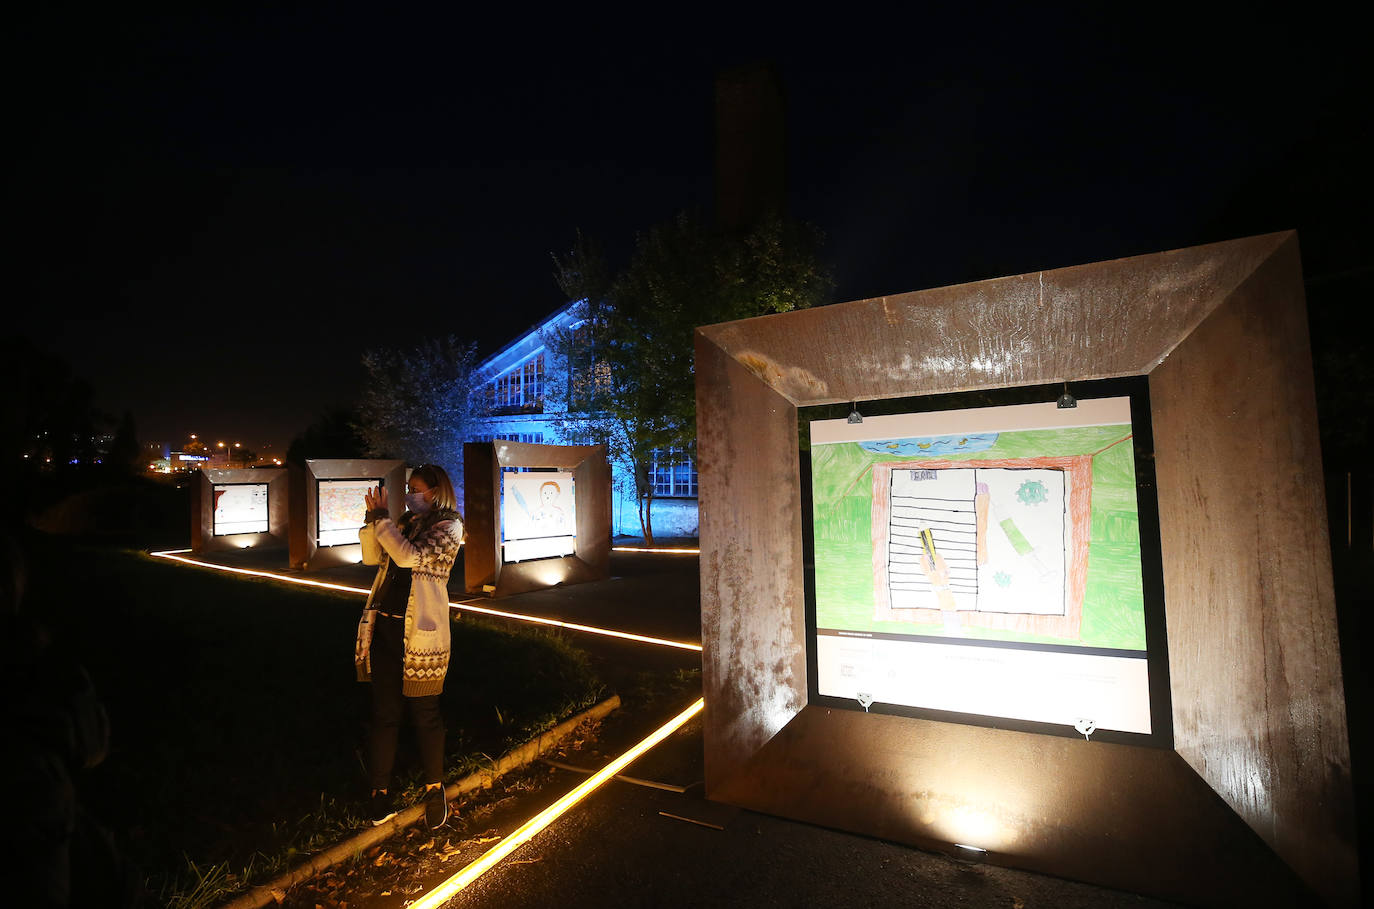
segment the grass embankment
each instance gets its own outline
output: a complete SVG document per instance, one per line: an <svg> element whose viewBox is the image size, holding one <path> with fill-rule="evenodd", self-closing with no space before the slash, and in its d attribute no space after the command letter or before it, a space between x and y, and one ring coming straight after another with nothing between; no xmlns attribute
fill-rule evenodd
<svg viewBox="0 0 1374 909"><path fill-rule="evenodd" d="M75 653L88 669L111 717L112 745L109 757L79 782L89 811L114 830L129 857L147 873L150 895L172 906L199 905L249 882L262 881L293 863L298 854L335 842L359 824L357 812L365 781L362 759L369 687L355 682L351 653L361 597L262 580L243 579L163 562L139 553L64 546L35 554L27 606L49 626L58 645ZM453 626L453 660L441 702L448 726L446 766L450 780L470 772L516 743L597 701L602 689L582 653L551 632L500 630L465 618ZM414 797L419 791L409 729L403 727L398 765L401 785Z"/></svg>

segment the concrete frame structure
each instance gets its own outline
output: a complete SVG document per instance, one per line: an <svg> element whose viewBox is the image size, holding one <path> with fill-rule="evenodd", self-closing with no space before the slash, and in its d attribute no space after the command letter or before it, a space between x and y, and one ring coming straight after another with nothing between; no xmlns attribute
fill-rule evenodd
<svg viewBox="0 0 1374 909"><path fill-rule="evenodd" d="M321 547L317 543L319 533L318 518L317 481L322 479L383 478L388 494L388 508L394 518L399 518L405 509L404 494L409 472L401 460L352 459L317 459L306 461L303 468L294 464L290 465L291 476L290 545L289 552L290 566L297 570L322 568L361 562L360 543Z"/></svg>
<svg viewBox="0 0 1374 909"><path fill-rule="evenodd" d="M468 593L481 593L489 586L498 597L554 586L608 578L611 531L611 474L605 446L561 446L502 441L464 444L464 479L466 508L465 583ZM508 467L542 467L573 471L575 488L576 547L574 555L508 564L503 563L500 518L502 469Z"/></svg>
<svg viewBox="0 0 1374 909"><path fill-rule="evenodd" d="M707 796L742 807L946 851L956 843L983 847L989 861L1207 905L1357 905L1359 898L1350 763L1302 275L1296 233L1286 232L1187 249L868 300L700 328L696 336ZM808 705L797 406L1147 375L1157 471L1174 745L1170 751Z"/></svg>
<svg viewBox="0 0 1374 909"><path fill-rule="evenodd" d="M281 546L287 543L289 504L289 482L287 469L228 469L200 468L192 484L191 509L191 548L195 552ZM228 484L264 484L268 485L268 531L264 533L251 533L216 536L213 530L214 503L213 486Z"/></svg>

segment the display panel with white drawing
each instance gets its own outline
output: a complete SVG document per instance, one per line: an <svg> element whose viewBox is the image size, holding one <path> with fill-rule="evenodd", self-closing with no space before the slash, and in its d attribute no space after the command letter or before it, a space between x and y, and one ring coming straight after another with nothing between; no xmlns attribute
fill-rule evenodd
<svg viewBox="0 0 1374 909"><path fill-rule="evenodd" d="M1154 726L1130 396L1083 399L1074 410L1045 403L865 416L862 424L835 419L809 421L810 512L808 542L814 558L813 586L808 591L813 618L814 690L823 697L890 712L933 711L1149 736Z"/></svg>
<svg viewBox="0 0 1374 909"><path fill-rule="evenodd" d="M503 561L511 562L570 555L576 551L576 501L573 474L567 471L508 471L503 474L502 524Z"/></svg>
<svg viewBox="0 0 1374 909"><path fill-rule="evenodd" d="M214 499L213 524L213 535L218 536L247 533L264 533L269 532L268 483L255 484L214 484L212 491Z"/></svg>
<svg viewBox="0 0 1374 909"><path fill-rule="evenodd" d="M1066 486L1064 471L1030 468L893 469L887 539L889 599L894 608L941 608L941 596L947 589L955 609L968 611L1062 615L1066 612L1065 594ZM948 578L941 586L931 580L941 566Z"/></svg>
<svg viewBox="0 0 1374 909"><path fill-rule="evenodd" d="M350 478L346 479L321 479L317 481L318 546L329 546L354 544L359 542L358 532L365 522L366 512L365 494L371 489L380 486L380 478Z"/></svg>

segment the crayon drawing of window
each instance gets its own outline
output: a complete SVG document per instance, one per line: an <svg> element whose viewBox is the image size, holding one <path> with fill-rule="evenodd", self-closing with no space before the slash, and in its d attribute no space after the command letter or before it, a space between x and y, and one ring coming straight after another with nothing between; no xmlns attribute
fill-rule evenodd
<svg viewBox="0 0 1374 909"><path fill-rule="evenodd" d="M873 551L878 620L942 624L948 629L961 626L1003 628L1070 639L1078 636L1085 582L1090 518L1091 457L1072 456L968 461L934 459L873 465Z"/></svg>

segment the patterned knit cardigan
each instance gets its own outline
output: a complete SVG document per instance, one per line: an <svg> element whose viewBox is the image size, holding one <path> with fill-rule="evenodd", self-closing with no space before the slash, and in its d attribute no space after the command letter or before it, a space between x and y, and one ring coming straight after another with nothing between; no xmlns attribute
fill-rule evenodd
<svg viewBox="0 0 1374 909"><path fill-rule="evenodd" d="M435 523L407 515L400 526L386 517L364 524L359 533L363 563L380 565L359 624L355 646L355 664L359 681L371 680L370 648L376 613L374 603L390 565L412 568L410 593L404 621L402 691L407 698L441 694L450 656L451 644L447 582L463 539L463 523L455 512L447 512Z"/></svg>

